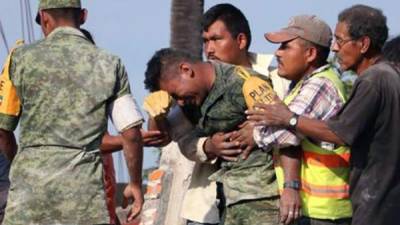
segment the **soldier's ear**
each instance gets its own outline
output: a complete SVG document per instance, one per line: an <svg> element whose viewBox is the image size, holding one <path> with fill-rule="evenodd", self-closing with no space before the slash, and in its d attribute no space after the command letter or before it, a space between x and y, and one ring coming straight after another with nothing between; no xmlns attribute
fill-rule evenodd
<svg viewBox="0 0 400 225"><path fill-rule="evenodd" d="M88 13L88 10L84 8L84 9L81 10L80 15L80 25L83 25L86 21Z"/></svg>
<svg viewBox="0 0 400 225"><path fill-rule="evenodd" d="M179 65L179 71L182 76L186 78L193 78L194 76L194 72L191 64L186 62L181 62Z"/></svg>
<svg viewBox="0 0 400 225"><path fill-rule="evenodd" d="M239 33L236 39L237 43L238 43L239 49L244 50L242 49L246 49L248 43L248 39L246 35L243 33Z"/></svg>

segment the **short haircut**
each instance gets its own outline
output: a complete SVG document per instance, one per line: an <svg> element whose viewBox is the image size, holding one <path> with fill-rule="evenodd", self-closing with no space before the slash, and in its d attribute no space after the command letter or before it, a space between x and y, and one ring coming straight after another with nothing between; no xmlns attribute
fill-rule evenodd
<svg viewBox="0 0 400 225"><path fill-rule="evenodd" d="M395 64L400 67L400 35L392 39L385 44L383 48L383 55L384 59Z"/></svg>
<svg viewBox="0 0 400 225"><path fill-rule="evenodd" d="M246 48L248 50L251 43L251 33L248 21L244 15L239 9L232 5L227 3L225 4L218 4L214 6L207 10L203 16L202 21L202 27L203 31L207 31L212 24L218 20L220 20L224 23L231 35L235 40L240 33L244 33L248 40Z"/></svg>
<svg viewBox="0 0 400 225"><path fill-rule="evenodd" d="M371 49L380 51L388 37L388 33L387 20L380 9L377 9L369 6L358 4L344 10L339 14L338 19L339 22L343 22L347 24L350 37L353 39L357 39L366 36L370 38L371 42Z"/></svg>
<svg viewBox="0 0 400 225"><path fill-rule="evenodd" d="M326 64L328 57L330 53L330 49L329 47L325 47L314 43L310 41L300 38L300 40L302 40L304 46L308 47L312 47L316 48L317 52L317 57L316 62L317 64L322 66L322 65Z"/></svg>
<svg viewBox="0 0 400 225"><path fill-rule="evenodd" d="M152 57L147 64L147 68L145 72L145 81L144 79L145 88L151 92L155 91L160 90L160 80L167 78L165 72L170 70L174 66L181 62L186 62L193 63L201 61L196 57L189 53L184 51L171 48L163 48L165 49L158 50Z"/></svg>
<svg viewBox="0 0 400 225"><path fill-rule="evenodd" d="M56 8L52 9L46 9L42 11L44 11L51 15L52 18L57 21L61 19L66 20L72 21L75 23L79 24L80 20L80 14L82 9L78 8Z"/></svg>

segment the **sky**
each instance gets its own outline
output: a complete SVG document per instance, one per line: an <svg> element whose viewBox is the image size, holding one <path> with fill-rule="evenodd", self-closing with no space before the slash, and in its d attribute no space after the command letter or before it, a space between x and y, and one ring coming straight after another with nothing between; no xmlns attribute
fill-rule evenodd
<svg viewBox="0 0 400 225"><path fill-rule="evenodd" d="M87 8L89 12L87 23L83 27L89 30L93 35L97 45L120 57L127 68L132 91L140 104L143 102L143 98L147 95L143 84L145 67L147 62L155 51L161 48L169 46L170 30L170 15L171 1L165 0L150 0L144 1L122 0L82 0L83 7ZM334 29L337 20L337 16L340 11L355 4L365 4L382 9L388 20L389 32L392 37L400 34L400 15L398 11L400 3L394 0L369 0L362 1L340 0L278 0L274 1L268 0L205 0L205 10L218 3L231 3L243 11L249 21L253 38L250 50L254 52L265 53L273 53L278 46L267 42L263 37L263 33L277 30L285 26L288 22L290 17L302 14L315 14L325 21ZM0 0L0 19L9 44L11 47L16 40L22 38L20 9L19 0ZM145 149L144 168L155 166L157 157L154 149ZM116 166L118 176L117 180L122 181L128 179L121 164ZM0 38L0 61L4 62L6 55L6 49ZM32 14L36 14L38 0L31 0ZM34 23L36 39L41 38L39 26ZM120 161L121 155L115 155L115 160Z"/></svg>

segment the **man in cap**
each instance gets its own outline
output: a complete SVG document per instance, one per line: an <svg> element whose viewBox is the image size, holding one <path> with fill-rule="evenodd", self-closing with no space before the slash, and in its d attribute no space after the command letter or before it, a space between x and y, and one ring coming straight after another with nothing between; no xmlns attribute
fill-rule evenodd
<svg viewBox="0 0 400 225"><path fill-rule="evenodd" d="M335 32L335 40L332 46L342 70L353 70L358 76L348 101L340 111L337 116L327 121L322 121L321 118L311 119L301 115L292 127L307 136L351 147L351 169L350 190L353 209L352 224L357 225L393 225L398 224L398 214L400 210L400 181L399 177L400 159L400 132L397 131L400 118L400 76L391 62L382 61L382 48L388 36L388 30L386 19L381 10L365 5L355 5L344 10L339 14ZM277 104L266 106L266 110L263 123L288 127L290 118L295 114L277 100Z"/></svg>
<svg viewBox="0 0 400 225"><path fill-rule="evenodd" d="M121 134L124 146L124 151L131 179L124 193L134 201L129 220L133 219L141 210L143 199L141 188L142 146L140 129L143 119L131 94L126 71L119 58L97 48L79 31L79 26L85 22L86 10L82 9L80 0L40 0L37 20L40 24L46 38L30 45L17 48L12 55L9 71L11 81L19 98L20 105L15 99L15 110L0 110L0 150L11 159L16 150L13 131L20 121L20 136L19 151L14 160L10 173L11 185L5 219L5 224L108 224L112 222L106 206L102 175L102 164L99 147L107 126L107 116L110 116L116 128ZM3 100L9 96L3 95Z"/></svg>
<svg viewBox="0 0 400 225"><path fill-rule="evenodd" d="M274 147L280 150L275 164L279 188L281 195L281 222L288 225L302 213L303 217L299 220L299 224L350 224L351 210L348 191L349 159L349 148L337 148L332 144L305 137L294 129L298 118L294 116L291 126L287 129L263 127L258 125L254 131L254 138L257 145L266 149ZM266 33L265 37L269 42L282 44L276 52L278 64L278 74L292 81L291 89L284 101L292 111L309 117L325 120L335 115L346 100L346 96L344 86L335 70L327 62L332 36L332 32L326 23L313 15L300 15L292 18L286 28L276 32ZM259 122L263 116L265 105L260 103L257 110L249 110L250 115L249 120ZM287 149L286 146L298 146L302 149ZM299 211L299 196L300 194L302 212Z"/></svg>

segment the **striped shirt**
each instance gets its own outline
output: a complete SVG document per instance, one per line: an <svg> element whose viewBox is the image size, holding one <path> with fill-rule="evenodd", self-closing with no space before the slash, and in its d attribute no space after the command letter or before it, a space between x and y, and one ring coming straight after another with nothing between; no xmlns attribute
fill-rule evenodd
<svg viewBox="0 0 400 225"><path fill-rule="evenodd" d="M312 74L305 76L298 95L289 103L288 107L292 112L309 118L321 120L326 120L333 116L335 116L344 104L333 82L326 78L320 77L315 77L311 79L314 74L321 72L329 68L329 65L325 65L314 71ZM274 147L279 148L284 148L290 146L295 146L299 145L304 136L299 133L285 129L273 127L259 126L255 128L253 133L254 139L258 146L265 150L269 150Z"/></svg>

